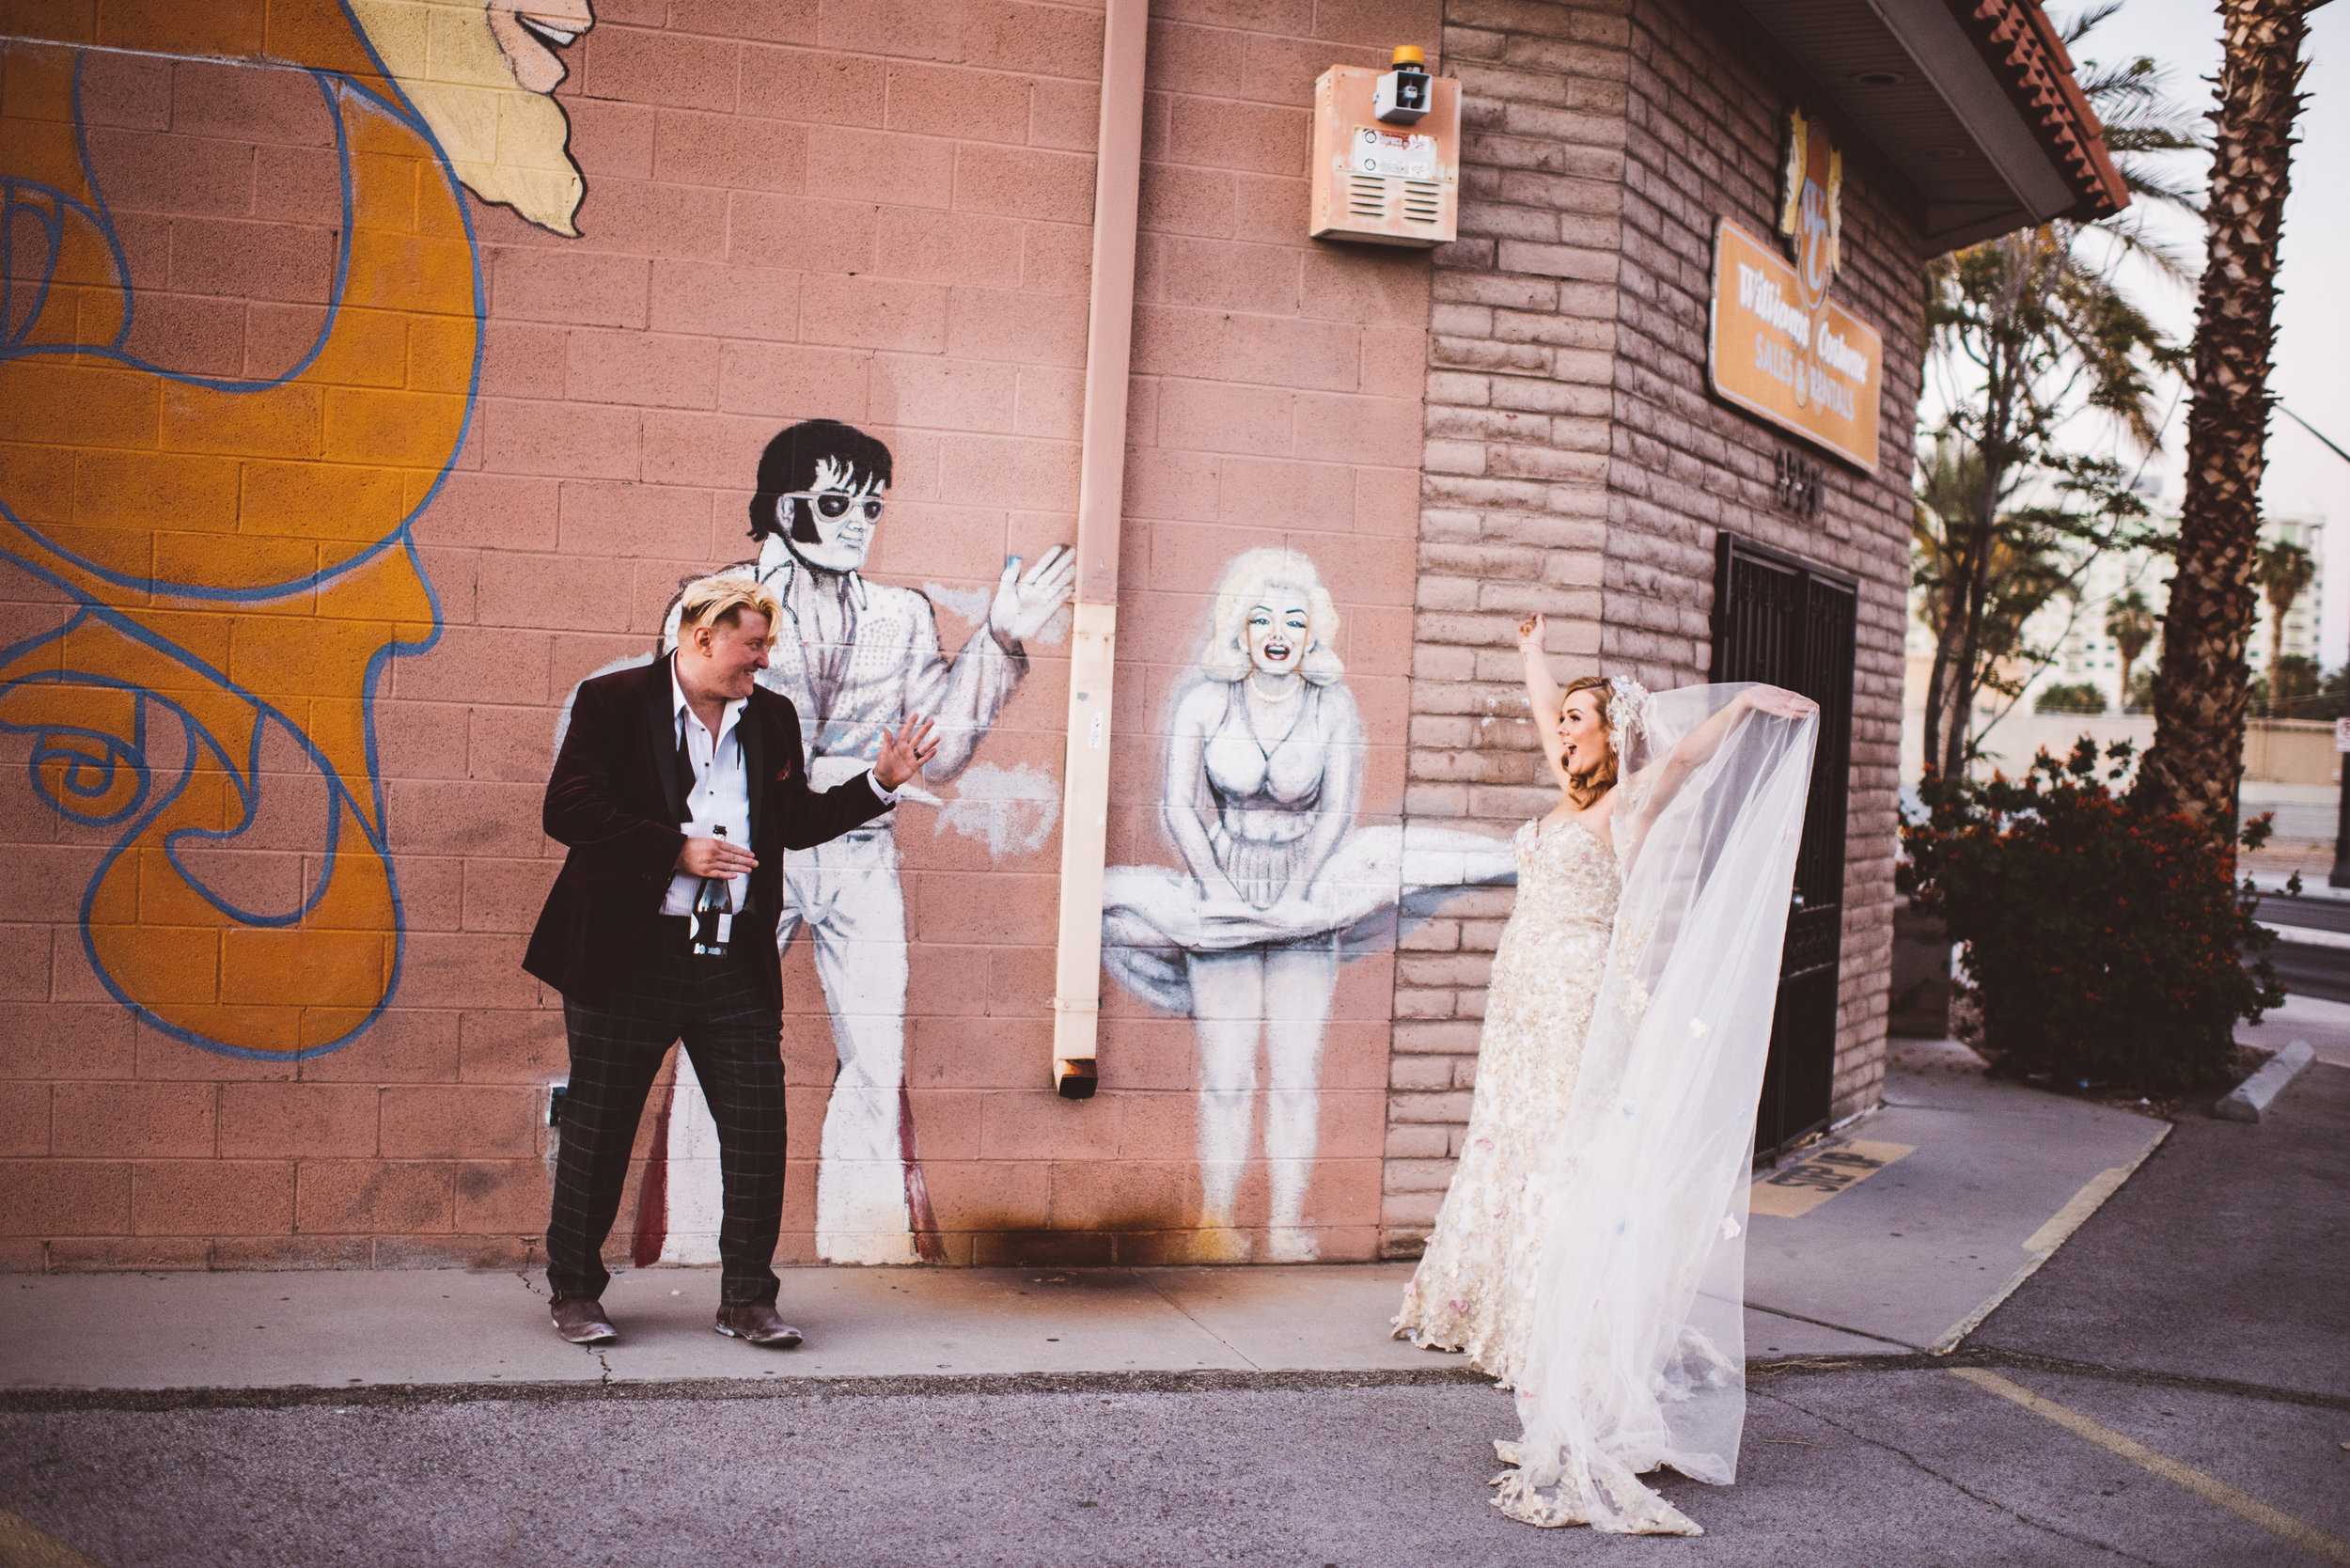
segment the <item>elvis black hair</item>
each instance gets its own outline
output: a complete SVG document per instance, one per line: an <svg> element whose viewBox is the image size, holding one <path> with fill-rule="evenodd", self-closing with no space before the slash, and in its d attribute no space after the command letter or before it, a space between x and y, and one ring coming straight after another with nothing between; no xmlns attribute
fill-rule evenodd
<svg viewBox="0 0 2350 1568"><path fill-rule="evenodd" d="M888 447L883 442L841 421L814 418L785 429L768 443L759 463L756 493L749 503L750 537L756 541L784 529L778 504L784 496L814 488L826 463L846 474L849 486L888 485L893 464ZM806 543L819 540L807 499L793 501L790 536Z"/></svg>

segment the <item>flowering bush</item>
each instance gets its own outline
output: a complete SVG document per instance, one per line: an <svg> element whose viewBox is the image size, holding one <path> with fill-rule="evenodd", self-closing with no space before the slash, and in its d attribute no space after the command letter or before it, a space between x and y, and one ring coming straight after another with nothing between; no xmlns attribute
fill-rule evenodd
<svg viewBox="0 0 2350 1568"><path fill-rule="evenodd" d="M2062 762L2042 752L2020 780L1926 779L1920 788L1924 818L1904 823L1900 886L1920 912L1943 916L1952 939L1967 944L1968 992L1980 1014L1982 1048L1999 1073L2151 1091L2186 1090L2224 1080L2232 1065L2234 1023L2281 1004L2284 993L2264 953L2276 938L2253 921L2254 887L2234 883L2223 844L2186 815L2149 816L2111 788L2130 770L2129 744L2107 746L2102 778L2097 746L2085 736ZM2256 849L2269 832L2264 815L2246 828L2243 843Z"/></svg>

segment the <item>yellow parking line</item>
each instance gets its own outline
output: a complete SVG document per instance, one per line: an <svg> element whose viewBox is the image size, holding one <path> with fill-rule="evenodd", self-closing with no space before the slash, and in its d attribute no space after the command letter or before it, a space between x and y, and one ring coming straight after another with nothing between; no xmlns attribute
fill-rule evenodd
<svg viewBox="0 0 2350 1568"><path fill-rule="evenodd" d="M0 1509L0 1562L10 1568L103 1568L101 1564L11 1513Z"/></svg>
<svg viewBox="0 0 2350 1568"><path fill-rule="evenodd" d="M1749 1184L1750 1214L1788 1218L1801 1217L1874 1172L1916 1151L1914 1146L1850 1139L1816 1149L1794 1162Z"/></svg>
<svg viewBox="0 0 2350 1568"><path fill-rule="evenodd" d="M2278 1536L2333 1562L2350 1565L2350 1545L2206 1474L2151 1449L2091 1419L1986 1370L1954 1367L1952 1374L1992 1393L2007 1399L2160 1477L2195 1493Z"/></svg>

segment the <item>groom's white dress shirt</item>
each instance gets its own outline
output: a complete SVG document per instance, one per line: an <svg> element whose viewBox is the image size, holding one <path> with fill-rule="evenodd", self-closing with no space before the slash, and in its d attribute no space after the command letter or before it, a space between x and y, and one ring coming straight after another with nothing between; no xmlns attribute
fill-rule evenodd
<svg viewBox="0 0 2350 1568"><path fill-rule="evenodd" d="M710 837L713 827L722 827L727 839L749 849L748 779L739 726L748 699L728 702L715 737L694 712L677 681L673 658L670 668L676 737L692 763L696 782L686 797L689 835ZM691 917L703 878L681 870L673 877L661 908L663 915ZM744 906L748 876L728 877L728 910L739 911Z"/></svg>

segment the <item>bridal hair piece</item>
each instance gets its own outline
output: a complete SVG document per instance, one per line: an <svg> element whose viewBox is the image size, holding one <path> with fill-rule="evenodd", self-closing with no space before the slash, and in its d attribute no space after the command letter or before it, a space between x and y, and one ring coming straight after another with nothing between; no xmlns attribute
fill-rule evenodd
<svg viewBox="0 0 2350 1568"><path fill-rule="evenodd" d="M1609 679L1610 695L1606 709L1610 746L1615 755L1620 772L1628 773L1637 766L1633 754L1633 745L1646 736L1646 713L1650 694L1641 684L1630 677L1619 675Z"/></svg>

